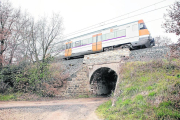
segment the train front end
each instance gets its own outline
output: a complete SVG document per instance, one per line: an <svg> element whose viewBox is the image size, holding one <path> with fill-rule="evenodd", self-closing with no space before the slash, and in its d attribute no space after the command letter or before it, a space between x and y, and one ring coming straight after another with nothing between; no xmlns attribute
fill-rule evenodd
<svg viewBox="0 0 180 120"><path fill-rule="evenodd" d="M155 44L154 37L153 39L145 24L143 20L139 20L138 22L139 32L139 40L136 42L131 43L133 47L141 47L150 48L156 45Z"/></svg>

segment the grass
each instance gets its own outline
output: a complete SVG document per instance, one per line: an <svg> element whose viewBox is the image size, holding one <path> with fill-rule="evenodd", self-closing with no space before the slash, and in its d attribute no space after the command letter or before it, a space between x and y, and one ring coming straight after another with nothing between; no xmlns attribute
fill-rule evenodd
<svg viewBox="0 0 180 120"><path fill-rule="evenodd" d="M87 95L80 95L76 98L89 98L89 96Z"/></svg>
<svg viewBox="0 0 180 120"><path fill-rule="evenodd" d="M156 92L152 91L154 92L149 93L148 97L149 95L151 97L156 95Z"/></svg>
<svg viewBox="0 0 180 120"><path fill-rule="evenodd" d="M16 99L15 95L11 94L7 94L9 95L0 95L0 101L7 101Z"/></svg>
<svg viewBox="0 0 180 120"><path fill-rule="evenodd" d="M31 101L40 100L44 100L44 97L42 97L36 94L28 93L16 92L16 93L2 94L0 94L0 101ZM48 97L45 98L48 99Z"/></svg>
<svg viewBox="0 0 180 120"><path fill-rule="evenodd" d="M97 115L102 117L106 120L131 120L129 119L138 120L144 120L148 119L152 120L157 119L163 120L168 119L180 119L180 103L179 99L180 83L180 69L179 67L180 63L180 59L173 59L173 61L170 65L166 60L159 61L143 62L144 63L138 62L132 62L126 63L124 67L123 66L121 81L117 89L122 91L118 97L114 107L111 106L111 100L99 106L96 111Z"/></svg>

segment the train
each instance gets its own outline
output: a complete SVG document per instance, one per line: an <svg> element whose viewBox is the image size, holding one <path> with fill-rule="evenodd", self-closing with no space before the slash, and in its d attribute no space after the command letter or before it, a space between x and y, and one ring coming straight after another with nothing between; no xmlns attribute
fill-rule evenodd
<svg viewBox="0 0 180 120"><path fill-rule="evenodd" d="M65 40L67 42L64 42L62 48L63 48L59 55L60 55L60 57L67 59L71 58L85 55L94 53L107 51L119 48L121 49L128 48L131 50L145 48L149 48L155 46L155 42L147 28L143 20L138 20L136 21L120 25L117 25L106 28L89 33L85 34L75 37Z"/></svg>

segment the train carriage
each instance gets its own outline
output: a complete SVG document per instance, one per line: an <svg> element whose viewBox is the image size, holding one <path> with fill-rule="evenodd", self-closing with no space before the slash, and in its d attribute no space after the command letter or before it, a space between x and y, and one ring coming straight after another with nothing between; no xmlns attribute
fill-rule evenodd
<svg viewBox="0 0 180 120"><path fill-rule="evenodd" d="M127 47L131 49L143 48L144 47L148 48L154 46L154 40L151 36L143 20L140 20L121 25L118 26L118 25L103 29L86 34L79 36L66 40L67 42L64 43L64 49L60 54L61 57L66 58L74 57L83 55L88 54L105 51L108 50L120 47L121 48Z"/></svg>

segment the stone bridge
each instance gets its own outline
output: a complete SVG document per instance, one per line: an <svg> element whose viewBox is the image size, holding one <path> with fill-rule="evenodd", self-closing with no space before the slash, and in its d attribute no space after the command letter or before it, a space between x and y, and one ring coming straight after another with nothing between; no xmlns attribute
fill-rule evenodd
<svg viewBox="0 0 180 120"><path fill-rule="evenodd" d="M74 96L83 95L95 94L98 95L107 95L111 93L115 89L116 83L119 78L119 76L120 64L123 63L123 60L129 57L130 51L127 49L123 49L125 50L119 50L111 51L100 53L95 54L87 55L84 56L82 68L71 76L71 77L68 81L67 86L66 95Z"/></svg>
<svg viewBox="0 0 180 120"><path fill-rule="evenodd" d="M165 47L159 47L155 48L151 48L139 50L130 51L127 49L111 51L94 54L89 55L85 55L83 60L83 64L81 64L80 69L76 70L69 78L67 82L66 89L64 92L64 96L69 96L90 95L94 94L99 95L108 95L113 91L115 90L117 81L120 81L120 70L122 63L126 62L150 60L165 57L167 57L167 54L169 54L169 48Z"/></svg>

